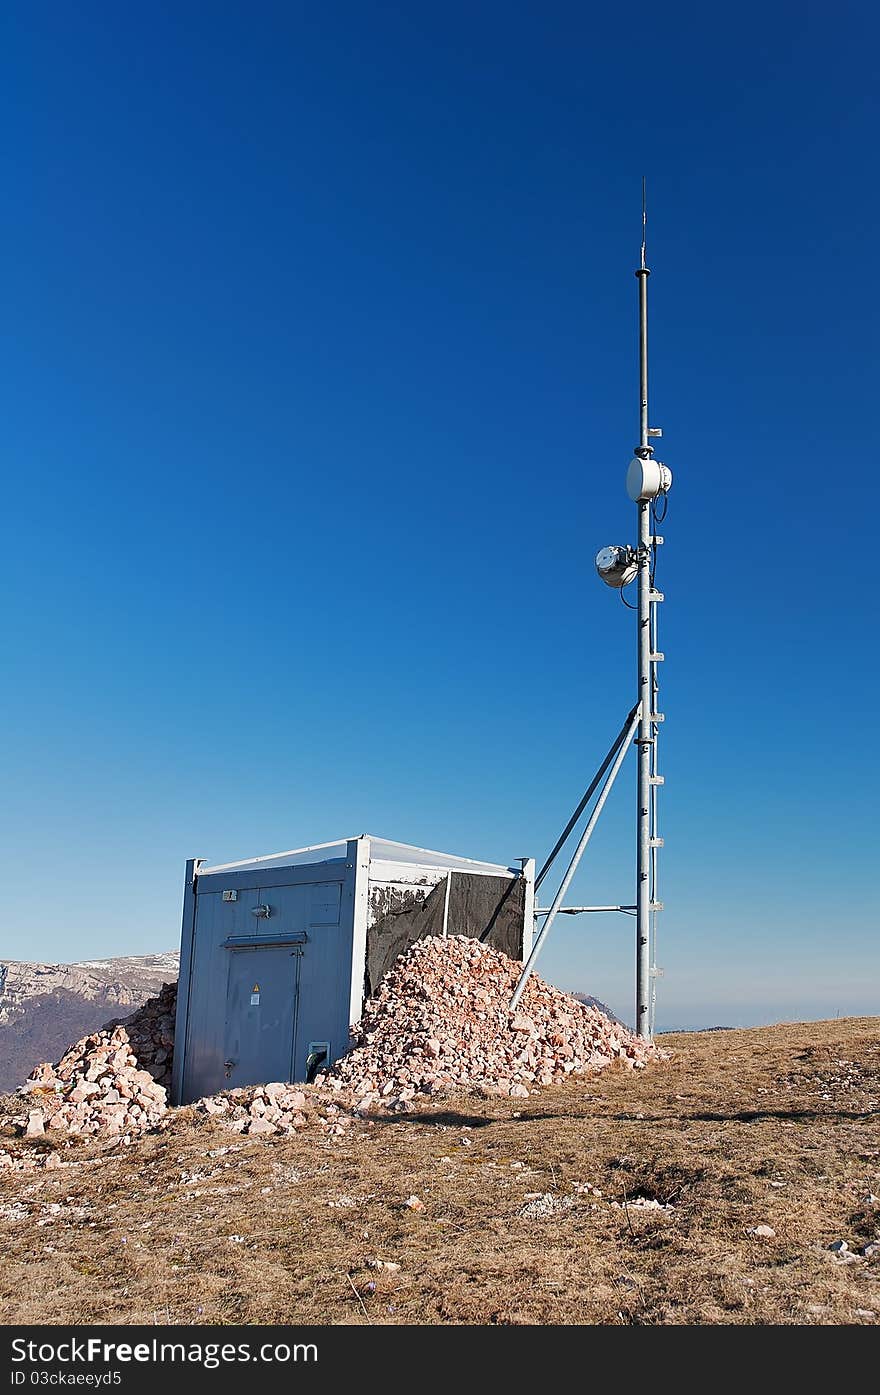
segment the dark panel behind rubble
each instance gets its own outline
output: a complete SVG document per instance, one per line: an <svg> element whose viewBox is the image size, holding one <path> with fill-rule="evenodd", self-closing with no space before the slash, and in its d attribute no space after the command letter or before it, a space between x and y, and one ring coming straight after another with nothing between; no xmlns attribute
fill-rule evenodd
<svg viewBox="0 0 880 1395"><path fill-rule="evenodd" d="M456 872L452 875L447 932L475 937L517 960L522 958L523 931L525 904L525 884L521 876L514 879ZM445 878L423 898L417 892L396 887L382 888L380 895L385 903L384 912L377 915L378 906L373 902L374 923L367 931L366 996L373 997L386 973L400 953L418 939L442 934L447 882Z"/></svg>

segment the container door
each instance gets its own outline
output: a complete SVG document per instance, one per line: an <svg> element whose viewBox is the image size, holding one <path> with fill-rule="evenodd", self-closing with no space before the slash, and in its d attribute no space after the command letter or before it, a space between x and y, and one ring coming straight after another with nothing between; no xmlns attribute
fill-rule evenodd
<svg viewBox="0 0 880 1395"><path fill-rule="evenodd" d="M340 929L341 909L341 883L326 883L309 886L308 951L302 966L293 1062L293 1079L301 1082L310 1080L316 1070L329 1065L348 1048L348 1016L351 950Z"/></svg>
<svg viewBox="0 0 880 1395"><path fill-rule="evenodd" d="M291 1080L293 1076L293 1054L303 948L287 944L253 948L234 948L229 951L230 957L226 1009L224 1067L226 1089L246 1085Z"/></svg>

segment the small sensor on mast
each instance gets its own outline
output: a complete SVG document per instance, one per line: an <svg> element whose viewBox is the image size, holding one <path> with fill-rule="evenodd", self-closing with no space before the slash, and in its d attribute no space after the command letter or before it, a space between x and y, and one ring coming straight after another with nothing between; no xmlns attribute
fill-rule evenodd
<svg viewBox="0 0 880 1395"><path fill-rule="evenodd" d="M608 586L620 590L634 580L638 573L638 557L630 546L613 545L601 549L594 560L598 575Z"/></svg>

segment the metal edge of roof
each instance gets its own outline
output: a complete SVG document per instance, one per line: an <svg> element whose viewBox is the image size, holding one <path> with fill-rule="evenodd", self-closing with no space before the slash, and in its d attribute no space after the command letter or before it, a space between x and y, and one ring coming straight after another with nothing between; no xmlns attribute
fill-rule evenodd
<svg viewBox="0 0 880 1395"><path fill-rule="evenodd" d="M411 860L414 866L442 866L451 860L471 867L476 871L480 869L507 874L517 869L507 866L469 858L461 855L432 850L370 834L361 834L352 839L337 839L318 844L271 854L257 856L227 863L201 867L197 869L197 876L212 876L222 872L239 871L273 864L279 867L287 865L282 859L289 858L302 858L305 854L322 852L332 848L343 848L342 857L348 842L365 839L391 852L395 850L421 854L428 858L438 860L422 864L416 859ZM380 854L376 861L394 861L393 857L383 859ZM313 859L317 863L331 859L325 857Z"/></svg>
<svg viewBox="0 0 880 1395"><path fill-rule="evenodd" d="M282 866L286 865L278 860L283 858L298 857L311 852L320 852L330 848L340 847L344 849L349 839L336 839L328 842L266 855L260 855L227 863L200 867L196 870L198 876L212 875L225 871L239 870L269 863L277 863ZM316 858L315 862L330 860Z"/></svg>

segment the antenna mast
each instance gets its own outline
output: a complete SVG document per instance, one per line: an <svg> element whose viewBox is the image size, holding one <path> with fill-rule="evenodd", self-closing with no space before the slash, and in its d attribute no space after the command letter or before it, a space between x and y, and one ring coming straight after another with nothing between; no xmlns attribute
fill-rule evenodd
<svg viewBox="0 0 880 1395"><path fill-rule="evenodd" d="M635 1025L638 1036L650 1039L654 1030L655 983L659 972L656 965L656 915L663 907L658 895L658 850L664 843L658 835L657 794L665 779L658 771L658 729L664 718L658 707L658 666L665 658L658 648L657 607L665 597L655 588L656 550L664 541L655 530L665 517L666 497L672 483L672 470L654 458L653 439L663 436L661 429L650 427L648 399L648 333L647 284L650 273L646 260L646 180L642 180L642 227L640 261L635 273L639 283L639 441L627 471L626 489L638 509L638 546L614 545L601 549L596 558L597 573L608 586L621 590L637 578L637 690L635 706L534 883L536 892L604 777L605 782L557 893L548 909L536 908L535 915L547 917L534 943L511 1000L511 1010L517 1006L538 956L557 915L604 911L636 913L636 984ZM635 905L563 907L562 903L626 753L633 740L638 752L636 895ZM663 512L657 513L661 495Z"/></svg>
<svg viewBox="0 0 880 1395"><path fill-rule="evenodd" d="M637 800L636 951L636 1031L639 1036L651 1036L650 992L652 896L651 873L652 834L651 759L655 733L653 679L654 673L651 657L652 607L651 592L651 506L648 500L638 499L638 515L638 699L640 703L640 721L636 740L638 755ZM636 272L639 288L640 438L635 457L649 461L653 452L649 437L648 390L648 323L647 284L650 273L646 263L646 183L642 180L642 235L640 265Z"/></svg>
<svg viewBox="0 0 880 1395"><path fill-rule="evenodd" d="M646 184L642 180L642 232L640 264L635 273L639 283L640 438L627 475L627 489L638 510L638 543L635 559L638 580L637 631L638 696L640 715L638 735L636 925L636 1032L643 1037L653 1036L656 974L656 913L663 908L658 896L657 855L664 842L658 835L657 791L664 781L657 768L658 729L664 715L658 711L658 666L664 658L657 645L657 608L664 598L653 583L657 547L664 541L654 530L666 511L665 497L672 483L671 470L653 459L652 439L662 436L662 429L650 427L648 396L648 324L647 285L650 272L646 262ZM658 520L657 500L664 495L663 513Z"/></svg>

